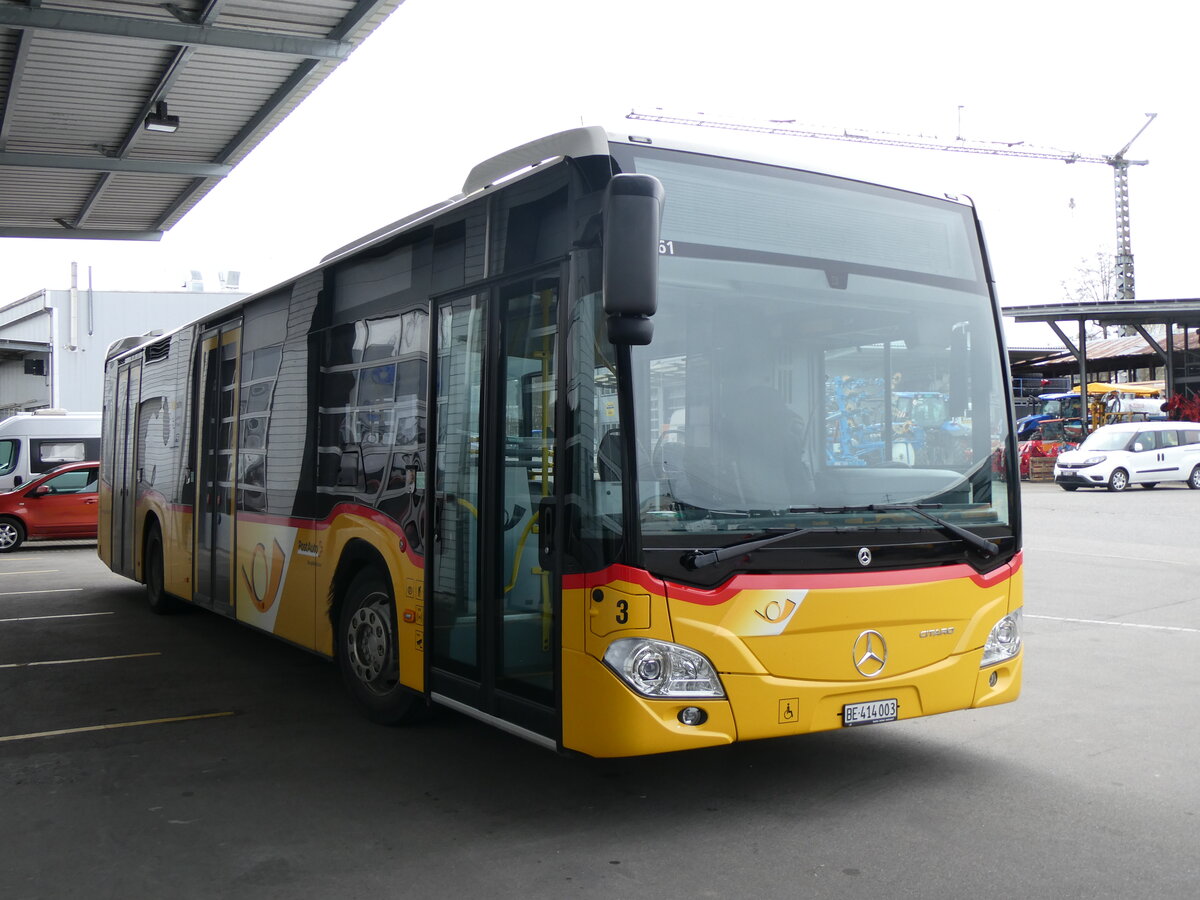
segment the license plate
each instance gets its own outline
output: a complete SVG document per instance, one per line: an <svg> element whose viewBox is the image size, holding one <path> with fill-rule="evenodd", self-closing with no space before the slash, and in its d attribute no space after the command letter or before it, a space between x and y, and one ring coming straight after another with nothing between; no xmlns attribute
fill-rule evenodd
<svg viewBox="0 0 1200 900"><path fill-rule="evenodd" d="M896 720L898 712L898 703L896 699L879 700L845 705L843 709L843 726L853 726L886 722Z"/></svg>

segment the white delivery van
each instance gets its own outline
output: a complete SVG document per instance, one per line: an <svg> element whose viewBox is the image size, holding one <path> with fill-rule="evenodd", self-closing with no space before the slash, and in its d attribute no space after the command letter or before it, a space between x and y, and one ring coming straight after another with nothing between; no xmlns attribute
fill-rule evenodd
<svg viewBox="0 0 1200 900"><path fill-rule="evenodd" d="M1163 422L1130 422L1105 425L1088 435L1078 449L1061 453L1055 458L1054 479L1064 490L1073 491L1080 487L1098 487L1121 492L1132 484L1140 484L1145 488L1152 488L1161 482L1183 481L1191 488L1200 490L1200 423L1167 421Z"/></svg>
<svg viewBox="0 0 1200 900"><path fill-rule="evenodd" d="M0 491L7 491L20 486L30 479L64 463L100 459L101 413L69 413L63 410L48 410L13 415L0 421Z"/></svg>

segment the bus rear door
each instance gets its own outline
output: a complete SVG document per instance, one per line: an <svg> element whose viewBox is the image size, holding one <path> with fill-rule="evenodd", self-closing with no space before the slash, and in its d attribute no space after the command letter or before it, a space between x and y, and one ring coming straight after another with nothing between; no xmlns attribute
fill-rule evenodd
<svg viewBox="0 0 1200 900"><path fill-rule="evenodd" d="M236 484L238 362L241 328L240 320L207 330L201 336L196 376L198 380L197 453L194 468L196 482L194 551L195 569L193 601L230 617L235 613L232 571L235 534L234 504Z"/></svg>
<svg viewBox="0 0 1200 900"><path fill-rule="evenodd" d="M121 364L118 371L114 409L116 420L113 468L111 531L111 558L113 570L127 577L136 578L134 567L136 542L134 533L137 481L136 434L136 416L139 404L142 369L142 359L138 357Z"/></svg>

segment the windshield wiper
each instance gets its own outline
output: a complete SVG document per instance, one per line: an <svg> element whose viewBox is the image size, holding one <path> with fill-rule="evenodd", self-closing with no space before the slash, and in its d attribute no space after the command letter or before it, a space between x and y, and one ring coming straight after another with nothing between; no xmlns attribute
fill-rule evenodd
<svg viewBox="0 0 1200 900"><path fill-rule="evenodd" d="M820 508L804 511L818 511L824 513L840 513L860 511L877 512L907 511L912 512L932 522L943 530L978 550L986 556L993 556L999 553L998 545L970 531L931 513L917 505L872 505L860 507ZM694 550L685 553L681 560L682 565L691 570L702 568L739 556L751 553L766 546L821 529L801 528L764 538L753 539L710 551Z"/></svg>
<svg viewBox="0 0 1200 900"><path fill-rule="evenodd" d="M932 522L948 533L959 538L982 553L986 556L993 556L999 553L998 545L972 532L931 513L917 505L872 505L866 508L872 512L907 511L915 513Z"/></svg>
<svg viewBox="0 0 1200 900"><path fill-rule="evenodd" d="M693 550L683 555L681 562L687 568L693 570L712 565L745 554L786 539L808 533L814 529L802 528L765 538L749 540L711 551Z"/></svg>

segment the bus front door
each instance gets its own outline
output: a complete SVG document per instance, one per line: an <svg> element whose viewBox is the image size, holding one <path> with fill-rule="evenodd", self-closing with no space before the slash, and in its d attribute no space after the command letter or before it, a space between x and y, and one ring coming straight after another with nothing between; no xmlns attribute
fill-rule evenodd
<svg viewBox="0 0 1200 900"><path fill-rule="evenodd" d="M194 468L196 481L194 550L195 570L193 599L198 604L227 615L234 615L234 601L232 572L235 522L234 515L237 439L236 435L238 354L240 343L240 321L208 330L201 335L198 369L197 457Z"/></svg>
<svg viewBox="0 0 1200 900"><path fill-rule="evenodd" d="M539 528L543 508L553 504L555 459L553 427L556 396L558 277L549 275L512 282L493 290L443 301L437 309L435 469L436 501L431 512L435 540L429 551L426 596L432 600L431 689L439 701L465 707L547 740L557 740L555 706L558 648L558 579L539 566Z"/></svg>

